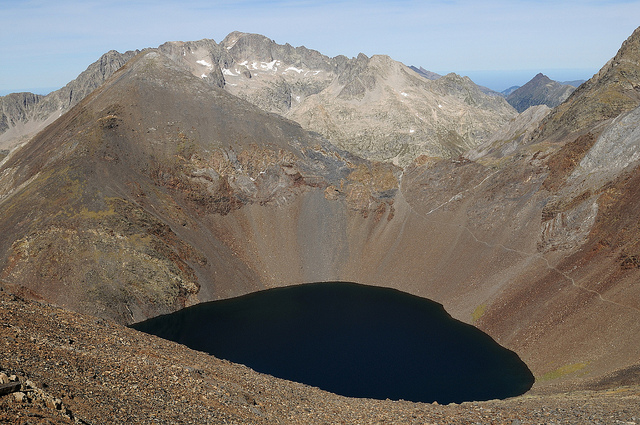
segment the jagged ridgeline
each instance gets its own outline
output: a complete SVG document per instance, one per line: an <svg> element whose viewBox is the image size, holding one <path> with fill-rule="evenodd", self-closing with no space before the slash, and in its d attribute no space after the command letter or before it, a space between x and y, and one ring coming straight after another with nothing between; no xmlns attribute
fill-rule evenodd
<svg viewBox="0 0 640 425"><path fill-rule="evenodd" d="M473 324L521 357L536 377L535 389L591 388L637 382L640 326L640 275L637 134L640 76L640 30L635 31L608 65L556 107L537 106L518 115L503 97L486 95L468 79L451 74L432 81L386 56L329 57L305 48L279 44L259 35L232 33L224 41L175 42L118 57L125 66L94 66L106 81L81 100L57 105L42 116L33 113L62 92L44 97L17 95L3 98L3 140L10 144L0 165L0 279L23 294L127 324L197 303L307 282L347 281L394 288L441 303L454 318ZM44 129L32 138L14 139L37 129Z"/></svg>
<svg viewBox="0 0 640 425"><path fill-rule="evenodd" d="M266 111L274 112L297 121L306 129L320 133L335 145L368 159L390 161L404 166L420 155L444 157L456 157L485 140L517 113L501 96L486 94L468 78L452 74L431 80L387 56L377 55L370 58L363 54L351 59L341 56L331 58L311 49L281 45L261 35L234 32L230 34L219 44L212 40L164 43L158 50L198 77L256 105ZM3 108L0 123L0 143L11 147L20 141L19 137L41 129L84 97L137 52L118 53L113 51L106 54L66 87L38 100L21 112L14 112L16 102L8 97L4 102L12 105Z"/></svg>

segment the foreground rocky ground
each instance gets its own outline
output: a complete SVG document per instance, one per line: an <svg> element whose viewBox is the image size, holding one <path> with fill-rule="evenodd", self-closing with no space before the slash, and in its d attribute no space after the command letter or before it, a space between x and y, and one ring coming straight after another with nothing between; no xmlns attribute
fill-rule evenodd
<svg viewBox="0 0 640 425"><path fill-rule="evenodd" d="M231 363L96 317L74 313L55 306L25 299L5 287L0 290L0 343L2 347L0 362L0 382L21 382L21 391L0 396L0 423L23 424L77 423L86 424L137 423L192 423L323 424L350 423L482 424L640 424L640 386L546 394L534 392L514 399L444 405L385 400L354 399L334 395L309 386L282 380L258 373L244 366Z"/></svg>

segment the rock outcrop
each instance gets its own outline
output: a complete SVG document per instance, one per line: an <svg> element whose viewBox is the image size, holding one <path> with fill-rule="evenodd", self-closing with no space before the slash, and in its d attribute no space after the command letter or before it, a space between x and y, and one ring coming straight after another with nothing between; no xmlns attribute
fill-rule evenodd
<svg viewBox="0 0 640 425"><path fill-rule="evenodd" d="M529 108L520 114L493 134L490 139L479 146L466 152L463 157L472 160L478 160L482 161L491 160L498 160L513 153L521 147L524 142L528 142L539 125L542 120L548 115L551 110L545 105L538 105Z"/></svg>
<svg viewBox="0 0 640 425"><path fill-rule="evenodd" d="M0 105L2 113L0 116L0 132L3 133L12 128L21 122L26 123L30 117L30 112L37 103L42 100L43 96L30 93L13 93L0 98Z"/></svg>

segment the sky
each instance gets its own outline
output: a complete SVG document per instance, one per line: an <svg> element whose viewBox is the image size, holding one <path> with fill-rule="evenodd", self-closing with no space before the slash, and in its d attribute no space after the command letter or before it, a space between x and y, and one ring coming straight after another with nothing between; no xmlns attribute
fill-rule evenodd
<svg viewBox="0 0 640 425"><path fill-rule="evenodd" d="M18 91L33 91L41 94L62 87L109 50L125 51L157 46L167 41L185 41L209 38L219 42L229 33L235 30L265 35L280 44L303 45L329 56L343 55L353 58L361 52L367 55L386 54L401 62L443 74L453 72L471 77L476 83L500 91L515 85L523 85L540 71L557 81L588 79L613 57L623 42L640 24L640 0L424 0L366 0L275 0L269 1L235 0L99 0L0 0L0 95Z"/></svg>

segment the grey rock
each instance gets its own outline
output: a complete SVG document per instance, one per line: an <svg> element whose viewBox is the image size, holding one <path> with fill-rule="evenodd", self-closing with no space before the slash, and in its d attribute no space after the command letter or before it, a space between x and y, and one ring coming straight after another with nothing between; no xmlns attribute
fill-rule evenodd
<svg viewBox="0 0 640 425"><path fill-rule="evenodd" d="M633 110L618 117L604 130L595 143L568 179L568 186L572 187L575 193L587 190L595 191L608 182L614 179L626 170L636 165L640 159L640 106Z"/></svg>
<svg viewBox="0 0 640 425"><path fill-rule="evenodd" d="M31 93L13 93L0 98L0 133L3 133L20 122L26 122L30 117L35 105L45 97Z"/></svg>
<svg viewBox="0 0 640 425"><path fill-rule="evenodd" d="M369 57L362 53L351 60L342 55L331 58L303 46L282 45L262 35L232 32L218 45L212 40L164 43L159 49L199 77L208 79L215 66L220 67L225 90L267 111L276 113L299 122L305 129L320 133L341 148L370 159L390 161L404 166L420 155L455 157L485 140L502 125L515 115L515 111L496 93L476 85L468 78L451 74L432 81L410 68L383 55Z"/></svg>
<svg viewBox="0 0 640 425"><path fill-rule="evenodd" d="M551 110L547 105L537 105L529 108L512 119L490 137L486 142L464 154L467 159L476 160L489 155L495 158L502 158L515 152L522 144L528 140L543 119L548 115Z"/></svg>
<svg viewBox="0 0 640 425"><path fill-rule="evenodd" d="M25 393L21 392L16 392L14 393L13 394L14 400L21 403L27 401L28 399L27 395Z"/></svg>

